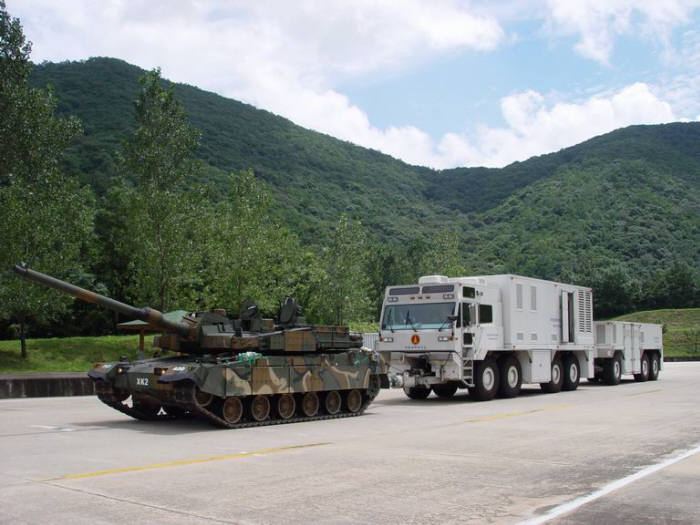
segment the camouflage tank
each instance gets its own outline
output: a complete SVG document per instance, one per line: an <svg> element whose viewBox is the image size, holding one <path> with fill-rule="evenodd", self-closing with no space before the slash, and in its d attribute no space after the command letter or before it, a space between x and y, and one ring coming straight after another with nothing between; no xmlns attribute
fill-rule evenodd
<svg viewBox="0 0 700 525"><path fill-rule="evenodd" d="M169 419L194 415L221 427L234 428L355 416L363 413L382 387L388 386L386 365L378 353L362 348L362 337L341 326L306 325L299 316L299 305L290 297L281 306L277 320L263 319L254 303L246 301L238 318L232 319L222 310L189 313L178 322L167 320L161 312L147 307L137 308L62 281L20 265L13 267L20 276L157 327L164 333L154 338L154 348L178 352L176 356L130 361L124 358L118 362L98 363L87 374L94 380L98 398L107 405L134 418L145 420Z"/></svg>

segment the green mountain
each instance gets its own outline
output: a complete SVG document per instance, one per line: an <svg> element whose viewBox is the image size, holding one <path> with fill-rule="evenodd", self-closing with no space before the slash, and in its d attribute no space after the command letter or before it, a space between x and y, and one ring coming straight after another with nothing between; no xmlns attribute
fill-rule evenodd
<svg viewBox="0 0 700 525"><path fill-rule="evenodd" d="M428 169L409 166L386 155L301 128L290 121L254 107L185 84L176 84L175 89L194 125L203 132L199 155L211 167L203 173L210 182L219 183L224 179L221 173L251 168L271 187L284 217L309 240L326 231L341 212L347 212L384 237L405 240L412 238L417 231L427 232L460 215L439 204L426 207L424 196L430 183ZM133 104L139 88L138 79L145 71L119 60L107 58L95 58L82 62L46 63L35 68L31 84L38 86L53 85L59 101L59 111L76 115L83 121L85 134L67 154L67 170L103 194L114 175L115 159L121 142L134 128Z"/></svg>
<svg viewBox="0 0 700 525"><path fill-rule="evenodd" d="M621 266L628 275L647 277L679 261L697 274L700 258L700 123L680 123L656 126L633 126L591 139L574 147L512 164L502 169L466 168L438 171L406 164L384 154L307 130L271 113L184 84L174 86L194 125L203 132L200 156L207 166L201 178L220 189L227 171L251 168L271 187L283 218L310 243L323 236L342 211L360 219L384 244L403 244L417 238L429 243L436 230L457 229L468 269L477 272L511 271L541 277L585 280L605 268ZM37 65L31 78L34 85L52 84L59 100L59 111L76 115L83 121L85 134L68 152L65 170L93 186L100 195L113 182L120 141L130 133L134 125L132 101L136 96L141 69L116 59L96 58L80 62Z"/></svg>

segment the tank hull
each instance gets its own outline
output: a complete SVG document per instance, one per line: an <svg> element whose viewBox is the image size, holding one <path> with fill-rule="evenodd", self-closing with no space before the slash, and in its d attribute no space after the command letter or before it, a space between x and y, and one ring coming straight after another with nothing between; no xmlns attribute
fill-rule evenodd
<svg viewBox="0 0 700 525"><path fill-rule="evenodd" d="M385 364L377 353L363 348L355 348L339 352L286 356L265 356L252 352L241 354L196 359L191 356L98 364L87 374L95 381L97 395L106 404L137 419L154 420L195 416L221 427L236 428L360 415L377 395L386 378Z"/></svg>

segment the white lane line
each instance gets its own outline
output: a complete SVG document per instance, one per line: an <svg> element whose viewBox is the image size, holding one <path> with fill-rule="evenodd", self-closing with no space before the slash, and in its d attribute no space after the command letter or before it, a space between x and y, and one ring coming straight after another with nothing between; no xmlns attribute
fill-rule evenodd
<svg viewBox="0 0 700 525"><path fill-rule="evenodd" d="M700 452L700 444L676 456L665 460L656 464L650 465L635 473L615 481L585 496L576 499L553 508L544 514L532 518L519 523L519 525L539 525L570 512L582 506L636 481Z"/></svg>

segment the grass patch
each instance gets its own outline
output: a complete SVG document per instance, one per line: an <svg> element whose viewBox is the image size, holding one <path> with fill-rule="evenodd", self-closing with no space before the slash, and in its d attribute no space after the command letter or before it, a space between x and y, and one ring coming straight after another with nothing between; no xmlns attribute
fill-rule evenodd
<svg viewBox="0 0 700 525"><path fill-rule="evenodd" d="M618 317L612 320L621 321L629 321L660 324L664 325L664 332L663 336L665 357L695 357L700 356L700 308L691 308L689 309L669 309L635 312Z"/></svg>
<svg viewBox="0 0 700 525"><path fill-rule="evenodd" d="M20 340L10 340L0 341L0 372L5 373L40 372L52 371L61 372L87 372L96 362L117 360L121 355L126 355L130 358L136 358L138 344L138 335L120 336L82 337L31 339L27 341L27 349L28 357L25 361L20 355ZM147 336L146 343L146 355L150 346L151 338Z"/></svg>

